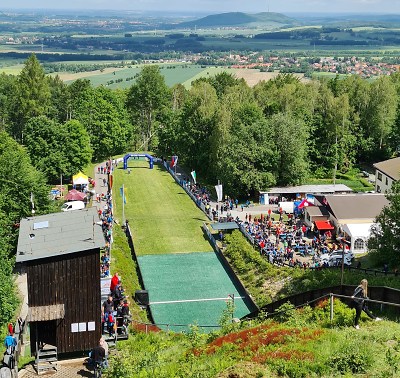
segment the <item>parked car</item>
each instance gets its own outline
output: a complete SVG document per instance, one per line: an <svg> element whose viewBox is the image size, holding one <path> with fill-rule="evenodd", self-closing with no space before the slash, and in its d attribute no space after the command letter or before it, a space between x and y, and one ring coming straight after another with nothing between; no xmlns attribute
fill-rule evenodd
<svg viewBox="0 0 400 378"><path fill-rule="evenodd" d="M341 256L333 255L335 256L331 256L328 260L328 265L332 267L333 266L341 266L342 264L342 256ZM351 265L351 258L350 260L349 256L345 255L344 258L344 265L349 266Z"/></svg>
<svg viewBox="0 0 400 378"><path fill-rule="evenodd" d="M342 256L342 250L338 250L331 252L322 254L320 257L321 260L327 261L332 257L337 257L341 258ZM345 259L346 257L350 259L350 262L354 257L354 253L350 251L345 251Z"/></svg>
<svg viewBox="0 0 400 378"><path fill-rule="evenodd" d="M85 207L85 203L82 201L69 201L71 202L66 202L62 205L61 210L65 212L70 211L84 209Z"/></svg>

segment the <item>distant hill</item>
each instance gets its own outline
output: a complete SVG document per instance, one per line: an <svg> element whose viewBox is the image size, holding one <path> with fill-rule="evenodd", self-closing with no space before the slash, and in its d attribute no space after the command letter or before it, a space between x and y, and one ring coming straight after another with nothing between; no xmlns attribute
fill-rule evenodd
<svg viewBox="0 0 400 378"><path fill-rule="evenodd" d="M267 24L271 24L294 25L299 23L294 19L279 13L266 12L255 14L250 14L239 12L230 12L219 14L211 15L195 20L187 22L183 22L176 25L176 27L186 27L190 28L195 27L223 27L232 26L230 27L239 26L251 26Z"/></svg>

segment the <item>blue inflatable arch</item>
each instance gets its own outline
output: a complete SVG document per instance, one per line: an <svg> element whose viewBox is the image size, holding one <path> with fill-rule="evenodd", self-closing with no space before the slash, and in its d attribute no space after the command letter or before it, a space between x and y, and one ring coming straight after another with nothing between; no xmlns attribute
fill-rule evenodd
<svg viewBox="0 0 400 378"><path fill-rule="evenodd" d="M149 158L149 168L152 169L153 169L154 163L154 157L148 154L144 154L144 153L142 154L126 154L124 157L124 169L127 169L128 167L128 162L129 158L134 157L146 157L148 160Z"/></svg>

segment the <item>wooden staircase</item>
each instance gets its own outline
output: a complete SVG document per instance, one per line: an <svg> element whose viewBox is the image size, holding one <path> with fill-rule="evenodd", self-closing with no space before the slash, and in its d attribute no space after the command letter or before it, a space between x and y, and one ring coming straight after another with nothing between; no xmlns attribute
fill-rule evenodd
<svg viewBox="0 0 400 378"><path fill-rule="evenodd" d="M57 347L49 345L45 345L44 347L38 349L36 356L35 366L38 375L43 374L49 372L56 372L57 370L58 355L57 354Z"/></svg>

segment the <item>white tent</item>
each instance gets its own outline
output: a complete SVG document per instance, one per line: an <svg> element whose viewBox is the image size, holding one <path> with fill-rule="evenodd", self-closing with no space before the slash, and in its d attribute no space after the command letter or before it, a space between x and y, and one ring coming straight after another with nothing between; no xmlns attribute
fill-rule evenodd
<svg viewBox="0 0 400 378"><path fill-rule="evenodd" d="M79 173L73 176L73 185L87 185L89 184L88 177L81 172L79 172Z"/></svg>
<svg viewBox="0 0 400 378"><path fill-rule="evenodd" d="M355 253L363 253L367 252L367 243L371 233L371 227L374 223L359 223L355 224L347 224L343 225L343 230L351 239L351 245L350 250Z"/></svg>

